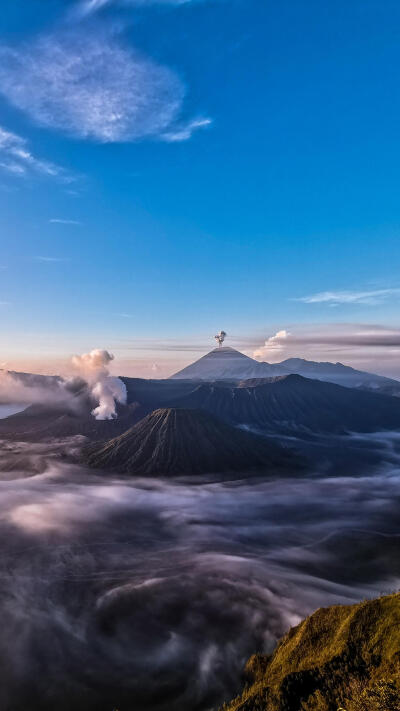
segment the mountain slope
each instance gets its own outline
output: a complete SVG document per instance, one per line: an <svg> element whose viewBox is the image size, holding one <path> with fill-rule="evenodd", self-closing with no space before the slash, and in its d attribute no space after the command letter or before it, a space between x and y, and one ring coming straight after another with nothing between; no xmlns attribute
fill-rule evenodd
<svg viewBox="0 0 400 711"><path fill-rule="evenodd" d="M20 412L0 420L0 438L35 442L53 439L60 439L77 435L83 435L94 441L102 440L119 435L130 427L142 417L146 412L139 403L135 402L127 406L117 405L117 411L118 417L111 420L96 420L91 411L93 404L79 412L75 412L68 409L55 408L48 405L33 405Z"/></svg>
<svg viewBox="0 0 400 711"><path fill-rule="evenodd" d="M351 679L359 689L364 685L371 687L376 680L399 678L400 668L400 592L386 597L350 606L336 606L320 609L289 632L280 642L273 655L255 655L249 660L246 670L251 682L242 695L223 707L224 711L300 711L304 709L318 711L337 711L351 691Z"/></svg>
<svg viewBox="0 0 400 711"><path fill-rule="evenodd" d="M360 371L344 365L342 363L320 362L309 361L301 358L292 358L275 365L280 369L288 374L298 374L306 377L330 382L347 387L369 389L389 394L400 395L400 382L396 380L364 371Z"/></svg>
<svg viewBox="0 0 400 711"><path fill-rule="evenodd" d="M346 388L341 386L296 375L289 375L276 378L257 378L241 381L224 380L213 382L179 380L151 381L124 378L128 394L128 405L117 407L118 418L107 421L97 421L91 414L93 403L88 402L78 411L46 405L31 406L24 411L0 420L0 438L42 441L54 438L62 438L79 434L87 436L91 441L99 441L113 438L123 433L155 409L172 407L203 410L232 425L249 425L275 434L308 432L337 434L349 432L365 432L400 429L400 399L363 390Z"/></svg>
<svg viewBox="0 0 400 711"><path fill-rule="evenodd" d="M122 435L101 445L93 445L87 448L85 455L85 461L92 466L128 473L145 475L209 473L227 471L244 471L259 468L265 469L286 466L294 462L293 456L279 446L272 444L264 438L234 428L218 420L207 413L194 410L173 409L169 408L154 411Z"/></svg>
<svg viewBox="0 0 400 711"><path fill-rule="evenodd" d="M187 408L203 409L232 424L246 424L264 428L272 432L281 432L305 430L316 432L342 433L350 431L363 432L400 428L400 400L392 397L355 389L351 389L325 382L303 378L297 375L290 375L285 377L244 381L235 386L221 386L217 383L201 383L191 392L180 398L176 405Z"/></svg>
<svg viewBox="0 0 400 711"><path fill-rule="evenodd" d="M230 347L222 347L215 349L198 360L172 376L171 380L183 379L196 380L209 380L229 379L231 380L258 377L259 374L264 377L275 374L272 366L266 364L262 364ZM266 369L259 366L268 366Z"/></svg>
<svg viewBox="0 0 400 711"><path fill-rule="evenodd" d="M230 347L224 347L215 349L198 360L172 376L171 380L205 380L209 381L218 380L238 380L273 377L291 374L298 374L310 378L331 382L348 387L378 390L391 395L400 395L400 382L389 378L366 372L356 370L340 363L320 362L309 361L299 358L293 358L274 364L257 361Z"/></svg>

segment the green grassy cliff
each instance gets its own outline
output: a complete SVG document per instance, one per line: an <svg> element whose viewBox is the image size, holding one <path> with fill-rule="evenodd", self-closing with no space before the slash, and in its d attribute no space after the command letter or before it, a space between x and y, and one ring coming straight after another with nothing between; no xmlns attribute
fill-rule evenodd
<svg viewBox="0 0 400 711"><path fill-rule="evenodd" d="M247 664L246 675L249 680L240 696L223 706L221 711L336 711L340 706L347 711L400 711L400 593L350 606L336 606L320 609L289 632L280 642L273 655L253 655Z"/></svg>

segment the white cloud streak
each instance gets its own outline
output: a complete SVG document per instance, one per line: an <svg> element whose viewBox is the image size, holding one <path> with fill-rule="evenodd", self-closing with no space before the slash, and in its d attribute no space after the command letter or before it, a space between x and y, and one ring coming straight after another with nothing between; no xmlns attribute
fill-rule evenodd
<svg viewBox="0 0 400 711"><path fill-rule="evenodd" d="M96 12L106 5L110 4L110 0L84 0L80 5L79 12L83 15L88 15Z"/></svg>
<svg viewBox="0 0 400 711"><path fill-rule="evenodd" d="M375 305L383 302L392 297L400 297L400 288L386 288L386 289L351 291L329 291L321 292L311 295L295 299L293 300L309 304L325 303L330 305L351 304L356 304Z"/></svg>
<svg viewBox="0 0 400 711"><path fill-rule="evenodd" d="M48 263L61 263L69 261L69 259L65 258L49 256L36 256L34 259L39 262Z"/></svg>
<svg viewBox="0 0 400 711"><path fill-rule="evenodd" d="M49 223L54 224L68 225L75 226L80 226L82 223L80 221L68 219L54 218L49 220Z"/></svg>
<svg viewBox="0 0 400 711"><path fill-rule="evenodd" d="M180 126L176 126L174 129L163 134L161 137L164 141L172 143L185 141L191 138L192 134L199 129L208 127L212 124L212 120L209 118L198 118L190 121Z"/></svg>
<svg viewBox="0 0 400 711"><path fill-rule="evenodd" d="M43 37L34 43L14 48L0 47L0 91L13 105L29 114L37 124L60 130L72 136L104 143L133 141L148 138L158 138L170 142L187 140L196 129L210 125L210 118L195 119L183 125L178 122L185 94L185 86L175 72L148 59L128 47L124 46L109 34L94 37L74 31ZM31 160L25 156L17 164L23 164Z"/></svg>
<svg viewBox="0 0 400 711"><path fill-rule="evenodd" d="M127 5L145 7L152 5L173 5L177 6L190 3L193 0L83 0L78 7L78 14L82 16L86 16L97 12L107 6L114 5Z"/></svg>
<svg viewBox="0 0 400 711"><path fill-rule="evenodd" d="M68 177L66 172L59 166L48 161L42 160L34 156L29 149L27 140L20 136L3 128L0 125L0 167L7 172L13 175L23 177L34 172L52 178L58 178L69 182L71 178Z"/></svg>

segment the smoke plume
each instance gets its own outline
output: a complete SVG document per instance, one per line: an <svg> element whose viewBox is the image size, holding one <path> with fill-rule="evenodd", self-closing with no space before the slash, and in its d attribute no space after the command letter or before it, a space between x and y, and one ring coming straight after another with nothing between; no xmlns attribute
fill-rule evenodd
<svg viewBox="0 0 400 711"><path fill-rule="evenodd" d="M226 338L227 334L225 331L221 330L218 334L214 336L214 338L218 344L219 347L221 347Z"/></svg>
<svg viewBox="0 0 400 711"><path fill-rule="evenodd" d="M108 366L115 357L106 350L98 349L94 349L89 353L73 356L72 361L73 365L88 384L90 388L92 396L98 401L98 406L93 409L92 412L96 419L101 420L113 419L117 416L116 409L116 403L125 404L127 396L125 384L117 377L111 376L109 372Z"/></svg>

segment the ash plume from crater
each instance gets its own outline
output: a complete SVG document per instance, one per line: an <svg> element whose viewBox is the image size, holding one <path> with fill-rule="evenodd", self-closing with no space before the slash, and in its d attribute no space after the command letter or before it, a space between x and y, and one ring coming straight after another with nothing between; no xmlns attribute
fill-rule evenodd
<svg viewBox="0 0 400 711"><path fill-rule="evenodd" d="M214 338L218 345L218 347L222 347L224 342L227 335L228 334L224 331L222 329L219 333L214 336Z"/></svg>
<svg viewBox="0 0 400 711"><path fill-rule="evenodd" d="M159 479L122 479L75 464L68 458L79 445L78 438L41 445L9 443L0 450L0 609L2 613L0 707L6 711L71 711L109 711L115 707L123 711L209 711L234 694L245 659L255 651L271 652L277 639L292 625L321 604L353 601L395 588L400 572L398 561L400 482L398 475L400 441L397 433L351 438L353 447L380 453L380 463L346 477L306 472L294 478L216 480L191 485ZM332 449L344 449L349 438L330 439ZM330 453L325 442L325 458Z"/></svg>

